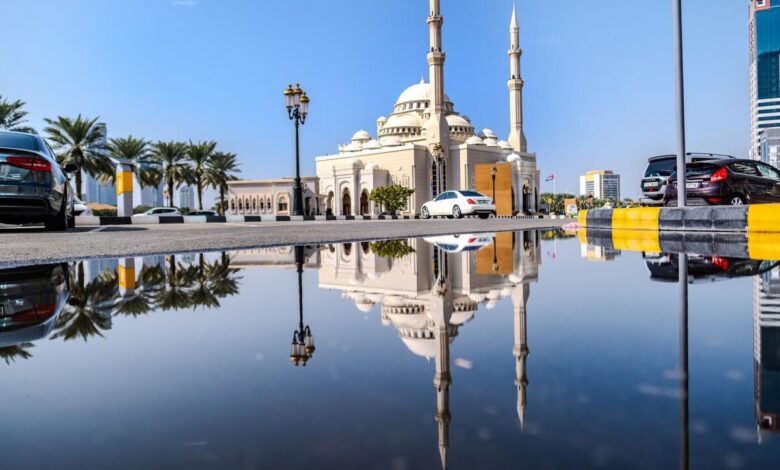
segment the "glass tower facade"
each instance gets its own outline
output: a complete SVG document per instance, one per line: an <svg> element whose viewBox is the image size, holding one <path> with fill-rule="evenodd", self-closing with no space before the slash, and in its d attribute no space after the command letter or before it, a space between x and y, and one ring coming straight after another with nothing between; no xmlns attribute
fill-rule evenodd
<svg viewBox="0 0 780 470"><path fill-rule="evenodd" d="M751 118L751 158L758 160L768 160L768 156L763 154L766 150L766 146L762 149L761 138L766 129L780 128L780 0L751 0L750 9L750 29Z"/></svg>

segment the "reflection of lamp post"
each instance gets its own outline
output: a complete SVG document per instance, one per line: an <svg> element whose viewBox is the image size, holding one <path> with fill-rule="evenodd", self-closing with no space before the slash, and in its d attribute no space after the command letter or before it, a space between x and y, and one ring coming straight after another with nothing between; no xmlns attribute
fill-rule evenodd
<svg viewBox="0 0 780 470"><path fill-rule="evenodd" d="M493 237L493 269L494 273L498 273L499 269L499 266L497 258L497 256L496 237Z"/></svg>
<svg viewBox="0 0 780 470"><path fill-rule="evenodd" d="M690 461L689 455L690 445L689 420L689 356L688 339L689 335L688 306L688 253L680 253L678 260L678 280L680 292L679 298L680 312L680 410L681 438L680 468L684 470L688 470Z"/></svg>
<svg viewBox="0 0 780 470"><path fill-rule="evenodd" d="M300 172L299 126L304 124L308 113L309 99L305 92L301 89L299 83L294 90L290 84L284 92L286 106L289 118L294 121L295 126L296 164L296 175L293 187L293 202L292 215L297 216L303 215L303 195Z"/></svg>
<svg viewBox="0 0 780 470"><path fill-rule="evenodd" d="M496 195L495 192L495 186L496 178L498 170L497 170L496 166L491 167L492 187L492 195L493 203L495 204Z"/></svg>
<svg viewBox="0 0 780 470"><path fill-rule="evenodd" d="M298 330L294 331L292 341L290 359L295 366L306 366L307 361L311 358L315 350L314 340L309 325L304 326L303 317L303 292L302 283L303 261L303 252L304 248L301 246L294 247L298 279L299 315L299 326Z"/></svg>

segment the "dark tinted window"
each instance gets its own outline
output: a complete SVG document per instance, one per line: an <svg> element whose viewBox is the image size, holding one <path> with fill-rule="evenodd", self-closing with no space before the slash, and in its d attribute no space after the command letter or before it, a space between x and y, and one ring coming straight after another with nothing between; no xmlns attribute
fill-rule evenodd
<svg viewBox="0 0 780 470"><path fill-rule="evenodd" d="M755 165L749 162L735 162L730 165L733 171L740 174L752 176L759 176L758 170L756 169Z"/></svg>
<svg viewBox="0 0 780 470"><path fill-rule="evenodd" d="M718 165L710 164L691 164L686 166L686 172L687 176L699 176L708 175L715 172L719 167Z"/></svg>
<svg viewBox="0 0 780 470"><path fill-rule="evenodd" d="M762 177L771 179L776 180L780 180L780 171L768 165L760 163L757 163L758 169Z"/></svg>
<svg viewBox="0 0 780 470"><path fill-rule="evenodd" d="M474 191L460 191L460 195L461 194L466 197L485 197L484 195L478 192Z"/></svg>
<svg viewBox="0 0 780 470"><path fill-rule="evenodd" d="M651 161L650 161L645 173L645 177L660 176L667 176L671 175L676 166L676 160L673 158Z"/></svg>
<svg viewBox="0 0 780 470"><path fill-rule="evenodd" d="M34 151L41 151L37 136L22 134L0 133L0 147Z"/></svg>

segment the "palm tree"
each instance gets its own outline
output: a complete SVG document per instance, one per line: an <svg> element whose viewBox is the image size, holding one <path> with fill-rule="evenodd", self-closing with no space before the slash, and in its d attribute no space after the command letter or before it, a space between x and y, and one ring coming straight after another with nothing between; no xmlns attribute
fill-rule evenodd
<svg viewBox="0 0 780 470"><path fill-rule="evenodd" d="M203 211L202 195L205 184L205 180L207 169L207 164L209 160L214 154L217 143L214 141L205 141L195 144L190 140L189 147L188 156L193 165L193 176L196 187L198 200L198 209Z"/></svg>
<svg viewBox="0 0 780 470"><path fill-rule="evenodd" d="M109 147L110 155L115 158L129 161L133 163L135 167L135 175L141 187L157 187L160 179L156 161L154 159L149 148L149 142L144 139L131 136L123 138L114 138L109 140Z"/></svg>
<svg viewBox="0 0 780 470"><path fill-rule="evenodd" d="M192 169L187 160L188 145L183 142L172 141L166 142L159 141L152 145L152 156L163 166L162 171L162 175L165 183L169 207L173 207L174 189L176 185L192 181Z"/></svg>
<svg viewBox="0 0 780 470"><path fill-rule="evenodd" d="M48 134L48 138L57 154L57 159L61 166L72 162L80 169L75 173L77 197L82 198L82 172L85 172L91 176L106 181L113 179L115 175L114 167L107 155L108 148L105 144L105 126L96 123L99 118L91 119L78 115L75 119L59 116L56 120L44 119L48 125L44 130Z"/></svg>
<svg viewBox="0 0 780 470"><path fill-rule="evenodd" d="M23 108L26 104L24 101L18 100L12 102L7 100L0 95L0 129L4 129L19 132L36 133L35 129L22 125L27 122L26 117L28 113Z"/></svg>
<svg viewBox="0 0 780 470"><path fill-rule="evenodd" d="M206 176L205 180L207 185L219 190L219 202L220 214L224 216L225 212L225 194L228 189L228 182L237 179L234 173L240 173L237 160L237 155L232 153L215 152L207 163Z"/></svg>
<svg viewBox="0 0 780 470"><path fill-rule="evenodd" d="M81 337L85 342L93 336L103 336L101 331L111 329L111 315L118 292L116 273L108 276L100 276L86 285L83 262L79 262L77 266L77 283L71 286L69 301L56 321L54 327L54 333L49 339L62 338L66 341Z"/></svg>

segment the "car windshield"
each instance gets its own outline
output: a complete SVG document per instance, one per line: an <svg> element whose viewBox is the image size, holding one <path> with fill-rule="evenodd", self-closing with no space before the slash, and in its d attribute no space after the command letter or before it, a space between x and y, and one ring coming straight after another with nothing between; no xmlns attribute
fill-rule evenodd
<svg viewBox="0 0 780 470"><path fill-rule="evenodd" d="M673 158L667 158L649 162L647 169L646 169L644 177L665 176L671 175L676 167L676 160Z"/></svg>
<svg viewBox="0 0 780 470"><path fill-rule="evenodd" d="M466 197L487 197L482 194L478 192L474 191L460 191L460 194Z"/></svg>
<svg viewBox="0 0 780 470"><path fill-rule="evenodd" d="M0 148L7 148L24 150L37 151L41 151L38 140L35 136L23 134L5 133L0 133Z"/></svg>

